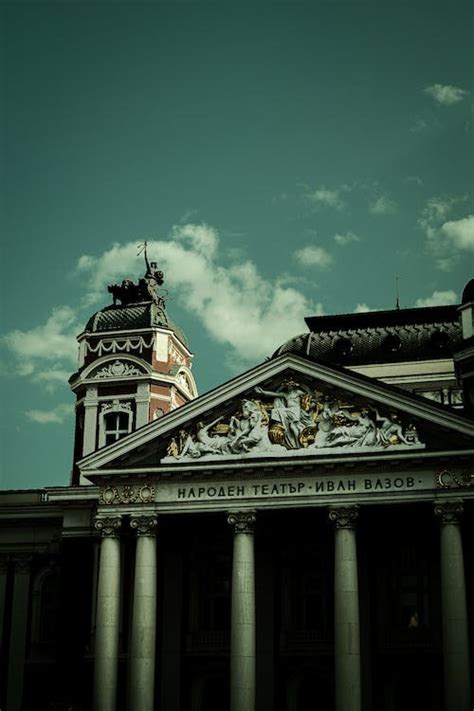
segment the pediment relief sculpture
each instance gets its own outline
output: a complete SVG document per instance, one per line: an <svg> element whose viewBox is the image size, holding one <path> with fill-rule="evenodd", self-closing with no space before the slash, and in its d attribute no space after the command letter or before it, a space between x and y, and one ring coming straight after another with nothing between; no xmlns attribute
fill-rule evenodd
<svg viewBox="0 0 474 711"><path fill-rule="evenodd" d="M255 398L242 400L233 414L216 418L209 422L200 421L191 428L182 430L170 442L165 461L208 459L220 457L282 456L294 454L317 454L329 450L336 452L343 450L374 451L389 449L420 449L426 446L420 442L415 426L401 422L398 415L394 413L385 416L373 405L360 406L310 388L290 377L274 390L267 390L261 387L254 387Z"/></svg>

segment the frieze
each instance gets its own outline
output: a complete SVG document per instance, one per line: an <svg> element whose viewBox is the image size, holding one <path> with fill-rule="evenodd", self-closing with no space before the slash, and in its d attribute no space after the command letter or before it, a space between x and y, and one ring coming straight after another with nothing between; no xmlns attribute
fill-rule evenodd
<svg viewBox="0 0 474 711"><path fill-rule="evenodd" d="M99 369L95 373L90 376L94 379L102 379L116 377L127 377L143 375L144 371L140 369L134 364L123 362L125 361L116 360L112 363L110 363Z"/></svg>
<svg viewBox="0 0 474 711"><path fill-rule="evenodd" d="M436 474L435 484L436 488L446 489L461 488L470 488L474 487L474 473L465 471L457 472L453 472L445 469Z"/></svg>
<svg viewBox="0 0 474 711"><path fill-rule="evenodd" d="M138 486L126 485L121 487L117 487L109 485L101 488L99 496L99 503L102 505L125 504L124 505L140 503L148 503L154 501L155 497L155 487L149 484Z"/></svg>
<svg viewBox="0 0 474 711"><path fill-rule="evenodd" d="M272 391L254 387L255 398L242 400L238 407L230 417L221 416L207 423L200 421L192 428L182 431L170 440L164 462L254 457L258 455L283 457L298 454L320 454L329 450L335 453L348 451L369 452L388 449L393 450L422 449L426 446L420 442L417 431L413 424L403 425L396 413L389 413L387 417L372 405L357 406L335 397L331 397L289 378L282 383L279 389Z"/></svg>

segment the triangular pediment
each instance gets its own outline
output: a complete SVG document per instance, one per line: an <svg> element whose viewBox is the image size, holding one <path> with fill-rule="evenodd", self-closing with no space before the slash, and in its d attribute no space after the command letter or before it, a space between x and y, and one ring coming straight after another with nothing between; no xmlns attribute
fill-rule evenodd
<svg viewBox="0 0 474 711"><path fill-rule="evenodd" d="M133 433L114 444L88 456L79 465L84 476L128 470L175 470L226 463L286 460L301 461L313 458L373 456L378 457L414 455L426 452L448 452L472 449L474 433L474 423L461 415L406 392L341 368L307 361L295 355L285 355L258 366Z"/></svg>

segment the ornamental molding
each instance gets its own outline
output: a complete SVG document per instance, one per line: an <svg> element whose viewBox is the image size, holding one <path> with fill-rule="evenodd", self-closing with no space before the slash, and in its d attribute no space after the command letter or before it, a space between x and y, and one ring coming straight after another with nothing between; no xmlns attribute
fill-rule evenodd
<svg viewBox="0 0 474 711"><path fill-rule="evenodd" d="M115 516L100 516L96 517L94 521L94 525L95 529L99 532L102 538L110 537L111 538L117 538L119 534L119 530L121 525L122 518L119 514Z"/></svg>
<svg viewBox="0 0 474 711"><path fill-rule="evenodd" d="M154 339L153 335L148 342L143 336L139 336L135 337L107 339L102 339L94 346L88 341L86 341L86 351L97 354L100 358L103 354L122 352L131 352L136 351L141 354L142 354L144 350L152 348L154 343Z"/></svg>
<svg viewBox="0 0 474 711"><path fill-rule="evenodd" d="M116 359L116 360L107 364L92 372L88 377L95 379L102 379L122 377L127 377L140 376L146 374L144 370L129 362Z"/></svg>
<svg viewBox="0 0 474 711"><path fill-rule="evenodd" d="M242 533L249 534L254 534L254 527L256 520L256 511L238 511L236 512L230 512L227 517L228 523L234 527L234 534L238 534Z"/></svg>
<svg viewBox="0 0 474 711"><path fill-rule="evenodd" d="M132 403L129 401L122 401L115 399L111 402L101 403L101 414L109 412L121 412L132 413Z"/></svg>
<svg viewBox="0 0 474 711"><path fill-rule="evenodd" d="M133 504L146 504L154 501L155 497L155 487L148 484L138 486L132 485L116 486L108 485L100 489L99 500L99 504L108 506L116 504L126 505Z"/></svg>
<svg viewBox="0 0 474 711"><path fill-rule="evenodd" d="M345 507L336 507L329 509L328 516L330 521L334 523L336 529L355 529L356 521L359 514L359 507L356 505L353 506Z"/></svg>
<svg viewBox="0 0 474 711"><path fill-rule="evenodd" d="M412 423L402 422L399 415L393 412L383 413L375 406L367 403L355 404L347 400L345 396L328 395L290 377L283 381L278 388L270 391L258 386L253 388L254 398L242 399L231 415L223 415L210 421L200 420L190 428L183 429L170 440L164 462L242 458L258 455L282 457L294 454L312 454L348 452L374 452L388 450L398 450L402 451L424 449L426 444L420 442L417 430Z"/></svg>
<svg viewBox="0 0 474 711"><path fill-rule="evenodd" d="M434 513L441 519L440 521L441 525L459 525L463 514L463 502L459 500L457 501L448 501L435 503L434 508Z"/></svg>
<svg viewBox="0 0 474 711"><path fill-rule="evenodd" d="M473 488L474 486L474 472L469 472L465 470L459 471L452 471L445 469L436 474L435 479L435 487L439 489Z"/></svg>
<svg viewBox="0 0 474 711"><path fill-rule="evenodd" d="M137 536L150 536L154 535L157 526L158 518L156 514L146 515L131 516L130 520L130 527L136 531Z"/></svg>

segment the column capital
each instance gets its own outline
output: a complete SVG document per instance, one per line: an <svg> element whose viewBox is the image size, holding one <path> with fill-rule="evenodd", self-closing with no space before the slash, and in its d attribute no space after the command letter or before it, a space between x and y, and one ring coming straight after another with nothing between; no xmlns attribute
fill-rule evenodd
<svg viewBox="0 0 474 711"><path fill-rule="evenodd" d="M131 516L130 520L130 524L131 528L135 530L137 536L150 536L154 535L156 527L157 527L158 517L156 513L152 513L150 514L146 514Z"/></svg>
<svg viewBox="0 0 474 711"><path fill-rule="evenodd" d="M97 515L94 520L94 525L95 529L99 532L102 538L111 537L109 538L114 538L118 537L120 528L122 521L122 515L109 516L105 516Z"/></svg>
<svg viewBox="0 0 474 711"><path fill-rule="evenodd" d="M329 509L328 516L330 521L334 523L336 529L354 529L359 513L359 505L354 505L352 506L338 506Z"/></svg>
<svg viewBox="0 0 474 711"><path fill-rule="evenodd" d="M459 525L463 512L463 500L448 500L450 501L436 502L435 501L434 510L435 515L439 516L441 525L448 525L450 524Z"/></svg>
<svg viewBox="0 0 474 711"><path fill-rule="evenodd" d="M228 513L227 522L234 527L234 533L237 534L239 533L254 534L254 525L256 521L256 511L252 510L250 511L233 511Z"/></svg>

